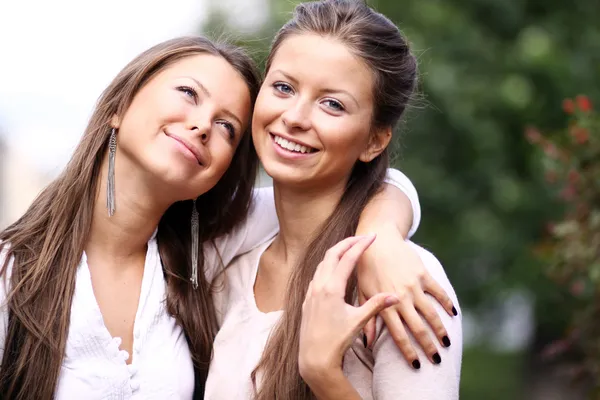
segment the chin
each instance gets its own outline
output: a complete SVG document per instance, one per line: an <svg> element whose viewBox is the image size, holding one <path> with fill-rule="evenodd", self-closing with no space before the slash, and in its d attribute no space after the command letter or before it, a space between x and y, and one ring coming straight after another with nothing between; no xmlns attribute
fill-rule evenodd
<svg viewBox="0 0 600 400"><path fill-rule="evenodd" d="M293 186L304 187L315 182L307 173L298 167L284 166L279 165L273 166L263 165L265 171L272 179L274 184L289 186Z"/></svg>

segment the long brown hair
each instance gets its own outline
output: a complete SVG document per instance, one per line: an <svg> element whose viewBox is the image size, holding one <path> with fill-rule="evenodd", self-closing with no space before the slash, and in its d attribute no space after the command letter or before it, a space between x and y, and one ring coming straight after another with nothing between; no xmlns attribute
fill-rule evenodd
<svg viewBox="0 0 600 400"><path fill-rule="evenodd" d="M370 67L374 77L373 97L374 105L372 123L373 133L377 128L396 127L415 88L417 76L417 65L415 57L411 53L407 42L398 29L391 21L359 1L337 0L326 0L300 4L296 8L292 19L281 28L274 40L267 64L267 71L279 47L290 35L315 34L339 40ZM293 271L288 284L283 317L270 336L261 360L252 375L257 400L307 399L315 398L300 376L298 366L299 337L303 301L310 282L318 265L327 250L339 241L355 233L362 210L371 197L380 190L389 164L388 149L368 163L358 161L355 165L340 201L333 212L314 236L298 266ZM353 278L348 286L347 301L351 301L356 288L356 282ZM256 382L260 374L260 388Z"/></svg>
<svg viewBox="0 0 600 400"><path fill-rule="evenodd" d="M107 151L111 118L115 115L123 115L140 89L162 69L183 58L202 53L223 57L238 71L247 83L253 105L261 84L254 63L242 50L224 43L214 43L202 37L183 37L159 44L139 55L120 72L100 97L83 137L63 173L41 192L23 216L0 234L0 250L8 253L0 273L3 279L10 275L10 291L6 301L9 313L7 331L0 371L0 393L2 398L44 400L53 398L65 350L77 269L89 234L95 201L97 197L100 167ZM216 327L213 305L203 274L199 274L199 288L195 291L189 281L191 268L189 231L192 201L182 201L172 205L159 222L157 239L167 285L167 308L183 329L192 355L195 369L197 395L201 398L208 369ZM257 169L257 159L249 132L245 132L235 153L230 167L214 188L198 198L198 208L201 213L201 226L199 268L203 266L202 243L227 232L245 217L250 204L251 192ZM8 261L14 256L12 270L8 273Z"/></svg>

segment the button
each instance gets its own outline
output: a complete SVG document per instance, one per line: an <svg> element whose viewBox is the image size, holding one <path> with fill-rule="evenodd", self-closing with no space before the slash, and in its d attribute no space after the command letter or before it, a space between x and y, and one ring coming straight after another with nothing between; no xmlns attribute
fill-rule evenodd
<svg viewBox="0 0 600 400"><path fill-rule="evenodd" d="M138 330L136 330L134 334L134 337L137 339L141 338L140 337L140 331Z"/></svg>
<svg viewBox="0 0 600 400"><path fill-rule="evenodd" d="M141 349L141 343L140 341L136 341L134 346L134 350L136 353L140 353Z"/></svg>
<svg viewBox="0 0 600 400"><path fill-rule="evenodd" d="M131 377L133 377L138 371L138 370L137 366L133 365L134 364L129 364L127 367Z"/></svg>
<svg viewBox="0 0 600 400"><path fill-rule="evenodd" d="M132 380L134 379L130 380L130 386L133 392L139 390L140 386L140 384L138 380Z"/></svg>

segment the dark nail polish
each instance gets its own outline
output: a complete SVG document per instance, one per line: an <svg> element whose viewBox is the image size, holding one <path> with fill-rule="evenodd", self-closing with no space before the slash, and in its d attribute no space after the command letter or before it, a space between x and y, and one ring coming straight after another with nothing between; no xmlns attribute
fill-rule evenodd
<svg viewBox="0 0 600 400"><path fill-rule="evenodd" d="M414 360L412 363L413 368L416 369L420 369L421 365L419 360Z"/></svg>
<svg viewBox="0 0 600 400"><path fill-rule="evenodd" d="M457 317L458 313L455 307L453 305L452 310L453 313L455 317L456 315Z"/></svg>
<svg viewBox="0 0 600 400"><path fill-rule="evenodd" d="M363 334L363 344L366 349L367 347L367 338L365 334Z"/></svg>
<svg viewBox="0 0 600 400"><path fill-rule="evenodd" d="M441 362L441 358L439 354L440 353L435 353L432 357L433 360L435 364L440 364Z"/></svg>
<svg viewBox="0 0 600 400"><path fill-rule="evenodd" d="M449 336L444 336L442 339L442 343L443 343L445 347L450 347L451 343L449 338L447 337Z"/></svg>

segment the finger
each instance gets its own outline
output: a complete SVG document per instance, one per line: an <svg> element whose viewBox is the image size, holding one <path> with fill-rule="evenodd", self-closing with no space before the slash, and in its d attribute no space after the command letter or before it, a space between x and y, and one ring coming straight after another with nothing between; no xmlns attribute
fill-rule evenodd
<svg viewBox="0 0 600 400"><path fill-rule="evenodd" d="M315 279L317 276L320 280L323 277L328 277L330 274L336 267L340 260L346 252L356 244L362 240L363 236L351 236L339 242L328 250L325 254L324 258L315 271Z"/></svg>
<svg viewBox="0 0 600 400"><path fill-rule="evenodd" d="M376 316L367 321L367 322L363 328L363 341L366 348L372 346L375 339L376 333ZM360 290L358 293L358 301L359 307L366 303L366 299L363 293Z"/></svg>
<svg viewBox="0 0 600 400"><path fill-rule="evenodd" d="M355 243L342 257L335 271L335 275L340 281L347 282L359 259L366 249L372 244L376 237L376 235L370 235Z"/></svg>
<svg viewBox="0 0 600 400"><path fill-rule="evenodd" d="M421 317L415 308L413 304L405 304L400 305L400 311L401 317L410 330L413 336L431 361L436 364L440 364L441 359L437 349Z"/></svg>
<svg viewBox="0 0 600 400"><path fill-rule="evenodd" d="M357 243L361 241L365 236L352 236L342 240L332 247L326 252L325 258L331 258L339 261L346 252L350 249Z"/></svg>
<svg viewBox="0 0 600 400"><path fill-rule="evenodd" d="M417 352L413 346L404 326L395 308L388 308L383 310L380 314L383 318L390 335L407 361L413 368L418 369L420 368L420 361Z"/></svg>
<svg viewBox="0 0 600 400"><path fill-rule="evenodd" d="M368 321L372 319L383 310L392 306L399 303L399 299L395 295L387 293L381 293L376 295L371 298L362 306L358 308L359 312L359 318L357 326L358 326L358 329L365 326Z"/></svg>
<svg viewBox="0 0 600 400"><path fill-rule="evenodd" d="M337 264L342 256L352 245L360 240L362 236L353 236L342 240L327 250L323 259L318 265L313 276L313 280L319 282L324 274L324 271L331 271ZM325 275L328 276L329 274Z"/></svg>
<svg viewBox="0 0 600 400"><path fill-rule="evenodd" d="M445 347L449 347L451 344L448 334L438 313L427 296L422 293L415 295L415 304L416 308L430 326L441 344Z"/></svg>
<svg viewBox="0 0 600 400"><path fill-rule="evenodd" d="M453 302L444 290L435 279L434 280L428 272L422 279L423 286L425 291L433 296L442 306L450 316L457 316L458 314L457 310L454 305Z"/></svg>

